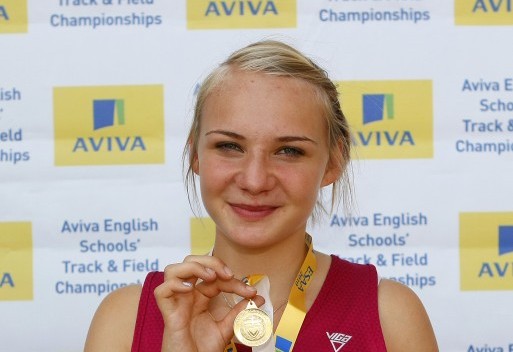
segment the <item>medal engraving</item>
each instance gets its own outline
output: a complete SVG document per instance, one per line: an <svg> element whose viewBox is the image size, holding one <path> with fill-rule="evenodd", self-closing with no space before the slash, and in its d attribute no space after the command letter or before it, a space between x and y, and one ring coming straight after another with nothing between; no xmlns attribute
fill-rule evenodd
<svg viewBox="0 0 513 352"><path fill-rule="evenodd" d="M238 314L234 322L234 331L235 335L240 342L247 346L254 347L259 346L268 341L272 334L272 323L268 315L262 310L258 308L252 300L250 300L246 308Z"/></svg>

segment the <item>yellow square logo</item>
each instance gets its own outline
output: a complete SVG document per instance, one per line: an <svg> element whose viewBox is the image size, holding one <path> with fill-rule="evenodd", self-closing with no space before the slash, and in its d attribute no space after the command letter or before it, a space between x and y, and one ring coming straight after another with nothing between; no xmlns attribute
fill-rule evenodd
<svg viewBox="0 0 513 352"><path fill-rule="evenodd" d="M25 33L28 31L28 27L27 0L2 0L0 3L0 34L5 33Z"/></svg>
<svg viewBox="0 0 513 352"><path fill-rule="evenodd" d="M296 0L247 0L243 1L211 0L187 0L187 25L188 29L231 29L254 28L289 28L296 27L297 17Z"/></svg>
<svg viewBox="0 0 513 352"><path fill-rule="evenodd" d="M7 222L5 223L0 223L0 301L29 300L33 300L33 258L32 227L30 222Z"/></svg>
<svg viewBox="0 0 513 352"><path fill-rule="evenodd" d="M203 255L210 252L213 247L215 239L215 224L211 218L203 217L205 218L191 218L190 221L191 254L196 255Z"/></svg>
<svg viewBox="0 0 513 352"><path fill-rule="evenodd" d="M493 0L455 0L455 21L456 25L513 25L513 11L511 1Z"/></svg>
<svg viewBox="0 0 513 352"><path fill-rule="evenodd" d="M432 82L427 80L406 80L404 81L343 81L338 83L344 113L348 120L351 127L355 153L355 157L359 159L396 159L433 158L433 127L432 94Z"/></svg>
<svg viewBox="0 0 513 352"><path fill-rule="evenodd" d="M472 290L513 290L513 213L460 213L459 219L460 223L460 262L461 290L465 291Z"/></svg>
<svg viewBox="0 0 513 352"><path fill-rule="evenodd" d="M162 85L148 85L144 86L112 86L90 87L54 87L55 165L60 166L87 165L154 164L164 163L164 122L163 89Z"/></svg>

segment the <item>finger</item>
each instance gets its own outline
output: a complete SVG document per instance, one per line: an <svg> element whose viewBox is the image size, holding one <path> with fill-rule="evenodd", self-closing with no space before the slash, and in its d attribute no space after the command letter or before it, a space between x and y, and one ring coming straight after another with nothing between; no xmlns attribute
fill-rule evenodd
<svg viewBox="0 0 513 352"><path fill-rule="evenodd" d="M218 279L211 282L202 282L196 285L196 289L202 294L207 297L212 298L218 295L222 292L229 293L233 293L238 295L244 298L251 298L255 296L257 292L256 288L248 285L239 280L233 278L229 280L222 280Z"/></svg>
<svg viewBox="0 0 513 352"><path fill-rule="evenodd" d="M211 269L216 272L216 273L219 278L227 280L233 278L234 275L230 268L220 259L216 257L212 256L208 256L202 255L203 256L193 255L189 255L184 259L184 263L188 263L195 262L200 264Z"/></svg>
<svg viewBox="0 0 513 352"><path fill-rule="evenodd" d="M213 281L216 277L215 271L199 262L195 261L191 261L185 262L185 261L181 263L172 264L167 266L164 271L166 276L170 277L175 276L179 278L188 279L192 277L199 278L205 281Z"/></svg>
<svg viewBox="0 0 513 352"><path fill-rule="evenodd" d="M166 267L164 271L164 282L155 289L154 293L157 298L168 298L177 293L188 293L194 291L194 286L199 279L206 281L215 280L216 274L210 269L204 267L198 263L182 263L178 264L173 264Z"/></svg>

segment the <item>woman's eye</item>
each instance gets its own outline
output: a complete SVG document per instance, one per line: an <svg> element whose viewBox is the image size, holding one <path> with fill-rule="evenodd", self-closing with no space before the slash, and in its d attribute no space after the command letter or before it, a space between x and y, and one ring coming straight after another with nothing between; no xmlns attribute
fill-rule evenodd
<svg viewBox="0 0 513 352"><path fill-rule="evenodd" d="M230 151L231 150L237 151L241 151L242 150L240 146L235 143L225 142L221 143L216 144L216 148L218 149Z"/></svg>
<svg viewBox="0 0 513 352"><path fill-rule="evenodd" d="M300 149L293 147L283 147L279 152L279 154L283 154L291 156L299 156L304 155L304 151Z"/></svg>

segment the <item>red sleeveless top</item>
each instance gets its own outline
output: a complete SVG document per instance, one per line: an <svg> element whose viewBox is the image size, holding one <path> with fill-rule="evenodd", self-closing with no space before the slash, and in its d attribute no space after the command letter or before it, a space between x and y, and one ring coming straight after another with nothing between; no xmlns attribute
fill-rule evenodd
<svg viewBox="0 0 513 352"><path fill-rule="evenodd" d="M306 315L292 352L386 352L385 344L379 319L378 306L378 280L375 267L371 265L354 264L332 255L332 262L324 283L315 301ZM163 282L163 272L152 272L147 275L140 299L132 348L132 352L160 352L161 348L164 323L153 294L154 289ZM251 352L250 348L237 345L238 352Z"/></svg>

